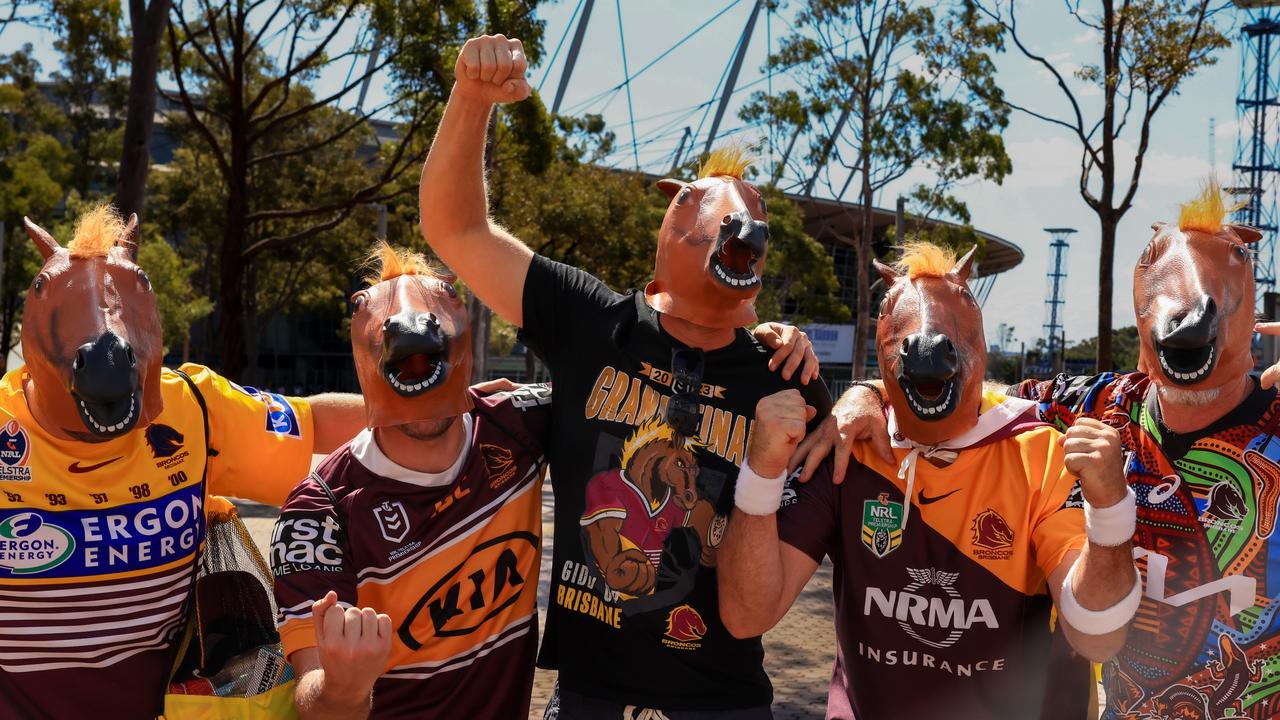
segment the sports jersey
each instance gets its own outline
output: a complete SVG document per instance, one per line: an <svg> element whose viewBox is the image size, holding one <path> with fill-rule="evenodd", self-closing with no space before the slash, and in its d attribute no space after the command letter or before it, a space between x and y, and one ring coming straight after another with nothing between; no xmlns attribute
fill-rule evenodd
<svg viewBox="0 0 1280 720"><path fill-rule="evenodd" d="M466 456L453 483L433 485L376 474L370 467L389 467L368 430L327 458L315 471L337 498L337 507L314 478L301 483L287 500L273 532L271 557L282 639L287 655L316 644L311 605L332 589L343 606L371 607L391 617L394 631L390 659L373 689L373 718L520 718L527 717L537 642L537 584L540 564L543 437L549 419L550 387L529 385L515 392L485 396L475 392Z"/></svg>
<svg viewBox="0 0 1280 720"><path fill-rule="evenodd" d="M1026 402L1021 411L957 453L953 463L942 467L921 457L916 469L913 497L905 497L906 483L897 476L910 448L894 447L896 463L886 464L867 442L857 442L845 481L833 485L828 460L807 484L790 477L777 518L779 538L819 562L827 555L832 559L837 643L837 658L829 691L828 718L963 718L967 720L1041 717L1051 680L1048 669L1052 656L1051 601L1046 580L1069 552L1084 545L1082 501L1076 480L1066 472L1056 429L1032 423L1034 406ZM1080 660L1065 702L1074 694L1082 714L1087 686L1087 664ZM1003 402L990 396L984 398L983 417Z"/></svg>
<svg viewBox="0 0 1280 720"><path fill-rule="evenodd" d="M668 488L659 496L651 499L620 469L612 469L599 474L588 483L585 509L579 524L584 527L609 518L620 520L621 525L619 534L626 546L638 549L648 557L655 570L659 567L665 540L675 528L688 526L692 512L680 508L672 498L672 491Z"/></svg>
<svg viewBox="0 0 1280 720"><path fill-rule="evenodd" d="M23 369L11 371L0 380L0 718L149 718L158 715L172 660L167 646L180 626L196 553L204 539L202 478L207 461L209 492L278 504L309 468L313 444L311 413L306 402L235 385L202 366L184 365L209 408L208 458L201 410L188 384L172 370L162 370L163 412L148 426L98 444L50 437L32 418L22 391Z"/></svg>
<svg viewBox="0 0 1280 720"><path fill-rule="evenodd" d="M665 712L768 708L772 698L760 638L734 639L720 620L715 562L759 399L787 388L800 389L823 418L831 407L825 384L785 380L767 367L770 354L747 330L737 329L729 345L702 353L704 369L697 397L697 435L679 440L665 417L671 395L673 351L688 348L665 331L641 292L617 294L588 273L535 255L528 270L523 295L524 340L545 360L554 382L553 432L548 446L555 505L555 533L546 633L538 663L559 670L560 687L570 693ZM642 494L635 503L624 493L601 493L623 499L614 511L628 517L592 518L594 490L615 470L622 470ZM688 519L663 511L645 531L635 528L674 486L680 488L678 500Z"/></svg>
<svg viewBox="0 0 1280 720"><path fill-rule="evenodd" d="M1091 378L1061 376L1052 381L1024 383L1012 392L1039 400L1044 418L1065 428L1078 416L1098 417L1120 428L1127 455L1126 476L1137 497L1136 556L1145 577L1145 593L1123 650L1102 669L1107 705L1104 717L1116 720L1152 717L1219 718L1231 715L1258 718L1280 718L1280 569L1280 535L1274 533L1280 462L1280 444L1274 436L1280 412L1276 391L1255 388L1241 404L1225 416L1195 433L1177 434L1163 425L1154 385L1146 375L1105 373Z"/></svg>

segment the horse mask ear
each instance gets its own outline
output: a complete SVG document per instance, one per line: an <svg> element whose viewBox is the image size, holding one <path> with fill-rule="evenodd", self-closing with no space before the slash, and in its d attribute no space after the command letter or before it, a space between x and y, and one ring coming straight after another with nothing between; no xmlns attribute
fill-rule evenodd
<svg viewBox="0 0 1280 720"><path fill-rule="evenodd" d="M1251 226L1240 224L1232 224L1225 226L1233 231L1238 238L1245 244L1251 244L1260 241L1262 237L1262 232L1258 229Z"/></svg>
<svg viewBox="0 0 1280 720"><path fill-rule="evenodd" d="M956 264L950 272L961 281L967 282L971 273L973 267L974 259L978 246L975 244Z"/></svg>
<svg viewBox="0 0 1280 720"><path fill-rule="evenodd" d="M117 246L122 247L125 251L130 261L136 263L139 248L138 239L138 218L136 213L131 213L127 221L126 227L120 238L117 242Z"/></svg>
<svg viewBox="0 0 1280 720"><path fill-rule="evenodd" d="M27 233L36 245L43 259L47 260L61 248L58 242L46 231L27 217L24 216L23 221Z"/></svg>
<svg viewBox="0 0 1280 720"><path fill-rule="evenodd" d="M873 258L873 265L876 270L887 287L892 285L899 279L900 274L891 267Z"/></svg>
<svg viewBox="0 0 1280 720"><path fill-rule="evenodd" d="M656 182L655 186L665 194L669 198L673 198L688 184L680 180L669 178L664 178Z"/></svg>

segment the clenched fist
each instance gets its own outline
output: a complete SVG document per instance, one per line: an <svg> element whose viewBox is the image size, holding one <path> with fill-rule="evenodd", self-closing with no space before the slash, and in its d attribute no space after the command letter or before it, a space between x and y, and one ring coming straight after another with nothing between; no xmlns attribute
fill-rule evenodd
<svg viewBox="0 0 1280 720"><path fill-rule="evenodd" d="M642 595L653 588L655 581L655 571L648 557L641 551L634 548L629 548L618 553L612 560L606 570L606 583L614 590L633 595Z"/></svg>
<svg viewBox="0 0 1280 720"><path fill-rule="evenodd" d="M1127 491L1127 485L1124 475L1124 463L1120 436L1117 430L1099 421L1087 418L1079 418L1058 441L1065 451L1064 463L1067 470L1079 478L1082 492L1086 501L1096 508L1110 507L1123 499Z"/></svg>
<svg viewBox="0 0 1280 720"><path fill-rule="evenodd" d="M390 654L392 638L392 623L388 615L377 612L371 608L343 608L338 605L337 594L330 590L325 597L313 604L313 618L320 662L325 674L325 686L343 690L350 696L363 696L372 690L374 683L384 670Z"/></svg>
<svg viewBox="0 0 1280 720"><path fill-rule="evenodd" d="M788 461L805 435L806 425L816 415L816 409L806 404L799 390L787 389L765 397L758 402L747 452L747 463L754 472L763 477L773 478L784 473L788 466Z"/></svg>
<svg viewBox="0 0 1280 720"><path fill-rule="evenodd" d="M492 104L517 102L526 99L530 93L530 87L525 77L527 62L521 41L500 34L480 36L467 41L460 52L455 67L455 80L454 93Z"/></svg>

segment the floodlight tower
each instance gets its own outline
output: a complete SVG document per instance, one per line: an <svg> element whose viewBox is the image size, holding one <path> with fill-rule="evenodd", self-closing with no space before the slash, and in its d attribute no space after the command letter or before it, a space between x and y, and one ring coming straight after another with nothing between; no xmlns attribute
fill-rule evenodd
<svg viewBox="0 0 1280 720"><path fill-rule="evenodd" d="M1257 307L1261 309L1264 296L1276 288L1275 245L1277 225L1276 195L1279 152L1274 139L1268 137L1268 131L1274 134L1278 121L1277 110L1280 106L1280 96L1277 72L1280 68L1280 0L1235 0L1234 5L1244 11L1241 72L1237 106L1239 126L1234 164L1235 186L1227 189L1248 203L1236 213L1235 221L1257 227L1262 233L1262 239L1258 242L1255 269Z"/></svg>
<svg viewBox="0 0 1280 720"><path fill-rule="evenodd" d="M1046 306L1047 321L1045 324L1047 358L1051 367L1060 349L1059 344L1063 336L1062 320L1065 301L1063 294L1066 271L1065 263L1069 236L1077 232L1075 228L1044 228L1051 236L1050 246L1052 253L1049 270L1047 276L1050 292L1045 302Z"/></svg>

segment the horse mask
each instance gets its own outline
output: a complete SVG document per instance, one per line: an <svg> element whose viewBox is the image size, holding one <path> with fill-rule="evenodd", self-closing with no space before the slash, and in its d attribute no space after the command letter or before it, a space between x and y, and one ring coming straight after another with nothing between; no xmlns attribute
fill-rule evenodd
<svg viewBox="0 0 1280 720"><path fill-rule="evenodd" d="M932 245L920 243L907 246L896 270L877 261L873 263L887 286L877 325L877 351L885 390L894 408L900 432L912 441L929 446L960 436L978 421L986 359L981 311L967 284L976 247L957 262L953 253Z"/></svg>
<svg viewBox="0 0 1280 720"><path fill-rule="evenodd" d="M1177 229L1161 222L1152 226L1155 233L1141 255L1134 273L1134 303L1140 343L1139 369L1183 404L1201 405L1212 403L1223 387L1238 380L1252 369L1251 341L1254 322L1254 271L1250 246L1261 238L1259 231L1249 226L1222 224L1228 211L1217 183L1210 181L1198 198L1182 206Z"/></svg>
<svg viewBox="0 0 1280 720"><path fill-rule="evenodd" d="M749 163L743 150L731 148L714 151L699 170L699 179L691 183L670 179L660 180L656 186L671 198L658 238L654 277L645 290L649 305L661 312L707 328L736 328L756 322L754 303L760 289L768 243L768 228L765 201L757 189L741 178Z"/></svg>
<svg viewBox="0 0 1280 720"><path fill-rule="evenodd" d="M353 310L351 332L354 361L366 408L367 425L372 428L400 425L453 417L470 410L473 404L467 391L471 372L471 353L468 317L463 303L452 284L452 278L437 273L422 256L380 243L372 255L377 270L368 280L371 286L352 295Z"/></svg>
<svg viewBox="0 0 1280 720"><path fill-rule="evenodd" d="M154 420L163 410L160 383L163 349L161 324L154 293L146 273L135 264L138 250L136 214L124 223L108 206L99 207L82 218L71 243L65 249L47 232L25 217L25 227L45 262L31 283L24 302L24 319L21 332L27 371L24 393L34 417L48 432L97 443L119 436Z"/></svg>

